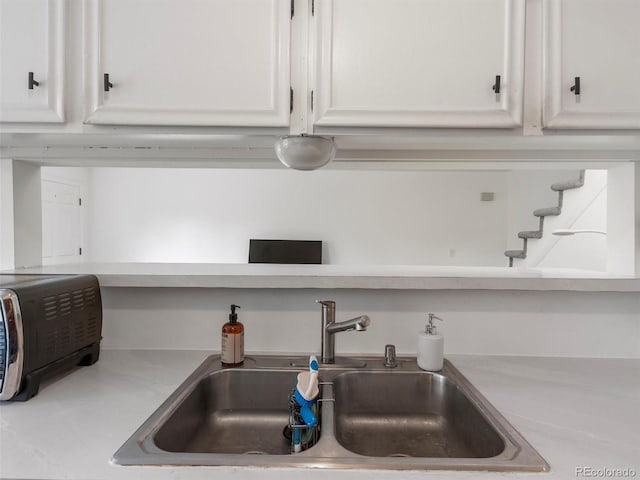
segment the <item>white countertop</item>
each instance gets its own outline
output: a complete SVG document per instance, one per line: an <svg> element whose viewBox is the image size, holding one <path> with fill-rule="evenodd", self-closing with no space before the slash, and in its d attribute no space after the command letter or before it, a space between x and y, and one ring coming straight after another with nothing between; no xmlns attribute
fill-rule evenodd
<svg viewBox="0 0 640 480"><path fill-rule="evenodd" d="M640 292L640 279L633 276L615 276L600 272L564 269L533 269L498 267L486 267L363 265L286 265L262 264L144 263L82 263L74 264L33 267L11 271L16 273L95 274L103 287L175 287L208 288L331 288L373 289L486 290L528 290L549 291L560 290L585 291Z"/></svg>
<svg viewBox="0 0 640 480"><path fill-rule="evenodd" d="M297 480L302 474L306 480L331 478L352 480L445 478L454 480L492 478L526 479L539 478L569 479L576 478L576 467L607 468L633 468L640 478L640 359L584 359L520 357L454 356L448 357L539 452L552 467L549 473L432 472L212 467L126 467L110 465L109 459L121 445L209 353L201 351L114 351L103 351L98 364L76 370L43 386L39 394L27 402L4 403L0 405L0 477L27 479L226 479L232 477L243 480Z"/></svg>

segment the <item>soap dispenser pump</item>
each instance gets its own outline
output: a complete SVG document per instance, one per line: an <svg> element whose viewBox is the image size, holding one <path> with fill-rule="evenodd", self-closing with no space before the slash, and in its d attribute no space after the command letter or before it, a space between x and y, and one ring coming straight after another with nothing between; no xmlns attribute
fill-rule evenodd
<svg viewBox="0 0 640 480"><path fill-rule="evenodd" d="M244 325L237 320L238 316L235 309L241 307L232 303L229 317L229 322L225 323L222 328L221 349L221 361L223 367L234 367L243 365L244 361Z"/></svg>
<svg viewBox="0 0 640 480"><path fill-rule="evenodd" d="M417 357L417 363L420 368L427 371L437 371L442 370L444 358L444 338L441 334L437 333L437 329L433 322L435 320L444 321L432 313L428 313L428 323L424 332L419 333Z"/></svg>

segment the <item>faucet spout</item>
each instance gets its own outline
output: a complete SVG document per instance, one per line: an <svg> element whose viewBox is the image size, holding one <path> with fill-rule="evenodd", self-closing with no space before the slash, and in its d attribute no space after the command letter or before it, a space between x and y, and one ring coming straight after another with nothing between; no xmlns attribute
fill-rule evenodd
<svg viewBox="0 0 640 480"><path fill-rule="evenodd" d="M340 332L353 330L358 331L365 331L371 322L367 315L363 315L346 321L340 322L335 322L335 302L331 301L316 301L322 305L321 362L325 364L331 364L335 363L335 334Z"/></svg>
<svg viewBox="0 0 640 480"><path fill-rule="evenodd" d="M368 326L370 325L370 319L367 315L364 315L348 320L341 322L331 324L327 326L327 332L330 334L334 334L340 332L353 330L360 331L366 331Z"/></svg>

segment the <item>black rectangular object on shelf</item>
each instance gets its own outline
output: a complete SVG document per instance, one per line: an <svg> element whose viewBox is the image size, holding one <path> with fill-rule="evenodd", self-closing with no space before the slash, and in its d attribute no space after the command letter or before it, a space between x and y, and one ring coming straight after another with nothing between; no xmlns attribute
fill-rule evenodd
<svg viewBox="0 0 640 480"><path fill-rule="evenodd" d="M299 264L322 264L322 241L308 240L274 240L250 239L249 256L249 263Z"/></svg>

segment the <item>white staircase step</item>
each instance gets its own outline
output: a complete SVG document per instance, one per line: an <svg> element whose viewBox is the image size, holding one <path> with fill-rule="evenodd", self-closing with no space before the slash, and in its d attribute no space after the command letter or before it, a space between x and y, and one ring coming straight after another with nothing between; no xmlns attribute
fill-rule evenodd
<svg viewBox="0 0 640 480"><path fill-rule="evenodd" d="M543 234L544 233L540 230L537 230L533 231L520 231L518 234L518 238L525 239L538 239L542 238Z"/></svg>
<svg viewBox="0 0 640 480"><path fill-rule="evenodd" d="M550 207L538 209L533 212L533 215L539 217L553 216L557 216L560 215L561 211L561 207L555 206L557 207Z"/></svg>
<svg viewBox="0 0 640 480"><path fill-rule="evenodd" d="M582 187L584 184L584 170L582 170L578 179L559 182L555 183L550 186L553 191L563 191Z"/></svg>

